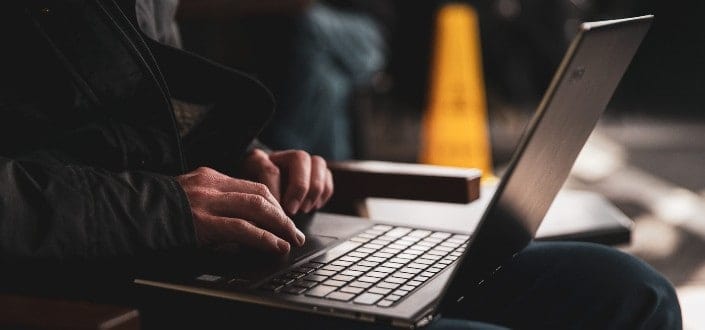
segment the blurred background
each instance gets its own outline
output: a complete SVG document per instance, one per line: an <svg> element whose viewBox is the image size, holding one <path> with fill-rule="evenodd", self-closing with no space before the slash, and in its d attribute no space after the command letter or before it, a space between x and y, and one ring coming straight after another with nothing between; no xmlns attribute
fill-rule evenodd
<svg viewBox="0 0 705 330"><path fill-rule="evenodd" d="M499 169L506 163L580 23L585 21L654 14L657 18L567 183L571 188L595 191L605 196L635 222L632 243L618 247L642 258L666 275L678 288L687 329L705 329L705 239L705 28L701 25L705 2L697 0L497 0L462 2L473 7L477 14L483 91L492 167ZM177 16L185 48L257 77L269 87L277 99L278 113L263 133L261 140L275 148L302 148L331 159L369 159L419 163L424 117L428 110L433 69L435 40L438 35L437 12L450 1L354 0L182 0Z"/></svg>

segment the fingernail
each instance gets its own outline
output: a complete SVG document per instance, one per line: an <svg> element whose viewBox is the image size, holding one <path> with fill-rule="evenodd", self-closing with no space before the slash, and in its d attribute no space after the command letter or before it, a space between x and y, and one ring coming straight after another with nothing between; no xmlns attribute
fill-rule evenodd
<svg viewBox="0 0 705 330"><path fill-rule="evenodd" d="M288 253L290 249L290 245L289 243L285 241L280 239L277 243L280 253L284 254Z"/></svg>
<svg viewBox="0 0 705 330"><path fill-rule="evenodd" d="M299 246L303 246L305 242L305 235L298 229L296 229L296 236Z"/></svg>
<svg viewBox="0 0 705 330"><path fill-rule="evenodd" d="M299 210L300 202L301 201L295 200L291 200L287 205L287 210L290 214L294 214Z"/></svg>

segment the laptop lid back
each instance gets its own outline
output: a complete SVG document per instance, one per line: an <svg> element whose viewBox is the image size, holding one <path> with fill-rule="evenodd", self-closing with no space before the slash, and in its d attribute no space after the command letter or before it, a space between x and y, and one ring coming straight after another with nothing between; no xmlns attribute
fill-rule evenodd
<svg viewBox="0 0 705 330"><path fill-rule="evenodd" d="M551 204L567 178L577 157L611 99L616 88L653 21L653 15L619 20L584 23L565 56L531 122L527 128L501 181L450 281L446 284L438 311L449 312L461 305L464 295L480 282L488 277L530 243Z"/></svg>

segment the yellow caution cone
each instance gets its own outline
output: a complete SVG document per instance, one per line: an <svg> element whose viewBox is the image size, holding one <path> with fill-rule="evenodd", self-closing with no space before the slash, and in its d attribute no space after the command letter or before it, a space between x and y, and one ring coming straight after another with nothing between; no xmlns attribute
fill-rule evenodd
<svg viewBox="0 0 705 330"><path fill-rule="evenodd" d="M447 4L440 9L436 18L436 28L433 53L433 60L431 64L429 102L423 118L421 143L420 162L436 165L477 168L483 172L483 179L494 178L488 124L485 88L483 77L479 27L477 13L471 6L464 4Z"/></svg>

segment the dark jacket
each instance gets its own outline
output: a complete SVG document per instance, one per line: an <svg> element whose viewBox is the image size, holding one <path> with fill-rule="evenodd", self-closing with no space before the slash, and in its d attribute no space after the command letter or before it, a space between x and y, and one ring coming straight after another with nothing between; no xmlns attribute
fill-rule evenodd
<svg viewBox="0 0 705 330"><path fill-rule="evenodd" d="M273 102L269 92L253 79L189 53L160 44L146 37L136 26L134 1L92 0L7 0L0 4L0 223L0 268L45 262L66 263L107 260L111 258L129 259L158 252L194 248L195 237L190 210L186 196L173 177L198 166L206 165L228 173L232 171L273 111ZM172 107L173 99L212 107L207 119L183 140L176 129Z"/></svg>

